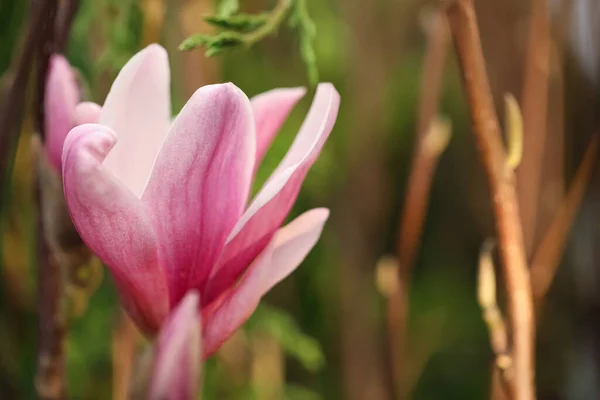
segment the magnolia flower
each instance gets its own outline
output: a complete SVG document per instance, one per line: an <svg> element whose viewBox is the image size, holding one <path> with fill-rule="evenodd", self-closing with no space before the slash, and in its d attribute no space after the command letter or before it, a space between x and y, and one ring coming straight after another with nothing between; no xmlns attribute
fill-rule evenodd
<svg viewBox="0 0 600 400"><path fill-rule="evenodd" d="M152 371L146 398L153 400L176 400L195 399L199 385L201 365L201 328L200 317L198 313L199 297L197 291L189 291L164 324L159 334L153 353Z"/></svg>
<svg viewBox="0 0 600 400"><path fill-rule="evenodd" d="M44 106L44 120L46 137L45 144L46 153L51 165L60 173L61 169L61 156L65 138L71 129L77 125L97 121L101 109L96 103L84 102L80 103L80 94L74 71L64 56L58 54L54 54L50 57L48 74L46 80Z"/></svg>
<svg viewBox="0 0 600 400"><path fill-rule="evenodd" d="M82 238L111 270L125 309L144 332L154 334L187 292L194 289L200 293L199 310L202 314L204 355L211 355L252 313L263 295L298 266L317 241L329 213L327 209L312 209L280 229L295 200L308 170L315 161L334 125L339 105L339 95L331 84L319 85L310 111L289 151L254 199L248 203L255 170L279 128L295 104L304 95L304 89L277 89L250 100L232 83L206 86L196 91L171 124L168 57L159 45L150 45L132 58L118 75L101 110L98 124L77 125L67 136L62 155L64 189L71 217Z"/></svg>

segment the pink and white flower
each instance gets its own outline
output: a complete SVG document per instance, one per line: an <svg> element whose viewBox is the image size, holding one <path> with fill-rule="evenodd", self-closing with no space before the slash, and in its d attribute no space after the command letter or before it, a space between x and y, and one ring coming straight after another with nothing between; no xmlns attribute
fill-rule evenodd
<svg viewBox="0 0 600 400"><path fill-rule="evenodd" d="M304 93L304 89L276 89L249 100L243 92L231 83L206 86L195 92L171 125L168 57L162 46L151 45L134 56L116 78L99 115L98 123L77 126L67 135L62 155L64 190L71 217L83 240L108 266L119 289L124 307L144 332L153 335L189 290L197 290L200 295L199 310L202 314L204 354L210 356L251 315L263 295L298 266L318 240L330 211L320 208L306 212L285 226L281 226L295 201L308 170L316 160L335 123L340 99L332 84L319 84L311 108L291 148L257 195L248 203L256 167L292 108Z"/></svg>

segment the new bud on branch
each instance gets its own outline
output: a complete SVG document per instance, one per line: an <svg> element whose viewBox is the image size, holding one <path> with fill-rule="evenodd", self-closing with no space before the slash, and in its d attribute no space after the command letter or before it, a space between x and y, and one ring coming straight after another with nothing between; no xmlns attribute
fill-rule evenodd
<svg viewBox="0 0 600 400"><path fill-rule="evenodd" d="M329 213L327 209L314 209L306 212L285 226L281 226L296 199L308 170L316 160L336 121L340 98L332 84L319 84L311 108L294 142L285 157L252 201L249 197L257 166L292 108L304 93L304 89L277 89L250 99L232 83L206 86L196 91L171 124L169 66L166 52L159 45L151 45L131 58L116 78L96 122L77 126L67 135L62 154L63 181L66 199L73 222L84 241L107 265L113 275L125 308L140 328L148 335L156 334L168 316L191 289L199 293L198 310L201 314L204 357L209 356L251 315L263 295L298 266L318 240Z"/></svg>
<svg viewBox="0 0 600 400"><path fill-rule="evenodd" d="M88 102L81 102L80 90L76 80L75 74L65 57L55 53L50 59L44 102L45 116L45 130L46 134L45 147L48 158L57 171L61 172L61 157L65 138L71 129L77 125L92 122L97 122L100 108L97 104Z"/></svg>
<svg viewBox="0 0 600 400"><path fill-rule="evenodd" d="M195 291L189 291L167 320L160 332L154 350L151 381L149 382L148 399L153 400L167 400L190 399L196 398L200 376L202 351L201 344L201 321L198 313L199 301L199 294Z"/></svg>

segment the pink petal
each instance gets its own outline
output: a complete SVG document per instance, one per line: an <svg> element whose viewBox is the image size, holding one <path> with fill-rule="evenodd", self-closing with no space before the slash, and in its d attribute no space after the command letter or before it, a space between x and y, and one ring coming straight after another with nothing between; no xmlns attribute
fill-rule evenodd
<svg viewBox="0 0 600 400"><path fill-rule="evenodd" d="M139 199L132 193L103 166L102 162L115 143L116 137L110 129L101 125L87 124L74 128L66 138L63 155L63 181L66 200L73 223L86 244L110 268L121 295L124 306L143 331L151 332L157 328L169 310L169 301L165 275L157 261L157 246L156 235Z"/></svg>
<svg viewBox="0 0 600 400"><path fill-rule="evenodd" d="M320 84L308 115L288 153L252 202L233 230L217 265L212 272L208 287L203 294L203 302L209 303L234 283L269 241L286 217L295 201L308 170L316 160L335 123L340 101L339 95L331 84Z"/></svg>
<svg viewBox="0 0 600 400"><path fill-rule="evenodd" d="M160 263L166 267L172 303L176 303L188 289L206 279L208 272L221 252L229 233L242 213L245 201L249 192L255 152L255 140L254 125L250 103L244 93L232 84L209 85L198 90L187 103L175 121L157 159L152 176L143 195L143 201L151 212L152 221L159 238Z"/></svg>
<svg viewBox="0 0 600 400"><path fill-rule="evenodd" d="M190 291L185 296L161 329L155 350L152 380L150 384L149 400L191 400L196 398L200 375L202 351L201 340L201 323L199 313L199 296L197 291Z"/></svg>
<svg viewBox="0 0 600 400"><path fill-rule="evenodd" d="M269 291L272 287L290 274L304 259L317 242L330 211L322 208L306 212L278 231L273 239L252 264L238 286L232 290L215 311L205 315L204 337L205 357L210 356L247 320L257 307L261 297Z"/></svg>
<svg viewBox="0 0 600 400"><path fill-rule="evenodd" d="M305 88L279 88L263 93L252 98L251 102L254 114L256 126L256 134L257 138L256 153L255 170L257 169L270 145L296 103L303 97L306 92Z"/></svg>
<svg viewBox="0 0 600 400"><path fill-rule="evenodd" d="M111 128L120 139L105 159L104 165L118 178L140 199L149 178L156 157L168 131L170 123L170 73L167 53L161 46L154 44L137 53L122 69L112 86L101 112L99 122Z"/></svg>
<svg viewBox="0 0 600 400"><path fill-rule="evenodd" d="M45 121L45 146L50 160L57 170L61 172L61 160L63 145L66 136L75 124L74 118L73 114L80 95L74 72L66 58L61 55L53 54L50 59L49 69L46 84L44 105Z"/></svg>
<svg viewBox="0 0 600 400"><path fill-rule="evenodd" d="M93 102L82 102L76 105L74 117L76 125L91 123L98 123L102 107Z"/></svg>

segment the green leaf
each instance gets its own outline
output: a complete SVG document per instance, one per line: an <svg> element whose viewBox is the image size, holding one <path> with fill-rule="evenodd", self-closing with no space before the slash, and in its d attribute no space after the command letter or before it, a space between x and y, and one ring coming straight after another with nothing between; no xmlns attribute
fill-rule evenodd
<svg viewBox="0 0 600 400"><path fill-rule="evenodd" d="M299 39L299 47L300 53L306 67L309 81L313 86L317 84L319 79L314 42L316 38L316 27L308 13L306 0L279 0L276 5L271 11L253 15L245 13L238 13L239 7L239 0L221 0L218 4L217 14L213 16L208 16L204 18L206 22L223 30L214 36L200 34L196 34L185 39L178 48L182 51L189 51L201 46L206 49L205 55L209 57L242 47L248 48L267 37L276 34L282 23L287 20L289 26L297 32Z"/></svg>
<svg viewBox="0 0 600 400"><path fill-rule="evenodd" d="M206 56L209 57L219 54L225 51L239 46L243 44L243 38L241 34L236 32L225 31L213 36L201 34L196 34L189 37L182 42L178 48L182 51L187 51L195 49L197 47L206 47Z"/></svg>
<svg viewBox="0 0 600 400"><path fill-rule="evenodd" d="M226 18L238 12L239 8L239 0L220 0L217 10L217 16L222 17Z"/></svg>
<svg viewBox="0 0 600 400"><path fill-rule="evenodd" d="M212 25L222 29L226 29L238 32L250 32L264 25L270 15L267 13L255 14L249 14L242 13L226 17L217 15L215 16L208 16L204 18L205 21Z"/></svg>
<svg viewBox="0 0 600 400"><path fill-rule="evenodd" d="M325 363L325 358L321 346L317 340L305 334L292 317L283 311L263 304L261 304L248 322L247 327L251 332L258 330L271 334L279 343L287 354L295 358L309 371L315 372L321 369Z"/></svg>

